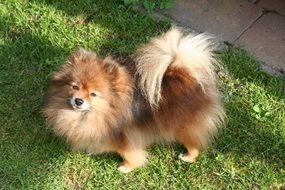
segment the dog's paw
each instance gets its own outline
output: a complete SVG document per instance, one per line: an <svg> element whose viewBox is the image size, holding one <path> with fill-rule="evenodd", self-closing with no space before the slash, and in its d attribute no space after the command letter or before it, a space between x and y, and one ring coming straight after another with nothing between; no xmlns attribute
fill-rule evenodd
<svg viewBox="0 0 285 190"><path fill-rule="evenodd" d="M128 173L132 171L134 169L132 168L127 166L123 164L119 166L118 169L120 172L124 173Z"/></svg>
<svg viewBox="0 0 285 190"><path fill-rule="evenodd" d="M192 163L196 161L197 156L193 156L189 154L185 153L183 154L182 152L179 156L180 159L186 162Z"/></svg>

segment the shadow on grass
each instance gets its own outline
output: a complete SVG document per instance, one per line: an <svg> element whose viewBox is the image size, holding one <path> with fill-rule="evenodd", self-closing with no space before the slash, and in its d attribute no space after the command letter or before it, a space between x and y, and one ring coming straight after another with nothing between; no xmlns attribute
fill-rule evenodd
<svg viewBox="0 0 285 190"><path fill-rule="evenodd" d="M40 114L43 92L45 88L45 80L53 66L48 64L47 60L57 62L65 52L60 48L52 46L47 39L31 35L29 32L13 27L13 23L9 23L2 18L0 20L1 32L7 36L5 43L0 45L0 82L1 86L0 97L0 103L1 131L0 139L1 143L0 168L0 185L22 189L25 182L33 179L29 177L38 172L45 172L42 167L64 153L65 146L56 138L54 138L50 131L44 127L44 122Z"/></svg>
<svg viewBox="0 0 285 190"><path fill-rule="evenodd" d="M246 157L251 158L257 158L266 162L278 170L282 170L285 165L285 155L284 146L285 148L284 109L282 105L276 106L277 101L284 103L285 98L284 91L284 76L271 76L261 70L258 61L250 57L245 51L232 48L229 51L222 54L221 59L229 73L229 75L235 80L230 82L232 87L225 90L227 114L228 118L228 123L226 128L221 136L221 141L218 141L218 147L223 152L233 152L236 154L240 155L240 158Z"/></svg>
<svg viewBox="0 0 285 190"><path fill-rule="evenodd" d="M284 149L285 145L284 136L280 132L273 134L271 130L275 129L263 129L271 126L263 123L258 123L250 116L246 113L241 111L236 113L232 113L228 112L228 116L229 120L227 126L219 136L217 143L217 149L224 153L233 153L237 155L241 158L247 158L247 161L256 158L260 160L260 161L264 161L278 170L282 170L285 165L285 156ZM238 108L243 110L243 105ZM237 120L233 119L237 117L239 118ZM238 104L235 106L239 106Z"/></svg>
<svg viewBox="0 0 285 190"><path fill-rule="evenodd" d="M134 12L131 7L126 7L121 4L123 3L118 1L102 0L85 0L73 1L65 0L61 1L51 0L32 0L32 2L46 6L52 7L74 19L79 19L78 22L79 25L86 25L94 23L101 25L112 30L112 34L108 36L108 38L97 53L100 55L106 55L110 53L118 55L123 55L127 54L135 49L137 45L146 42L150 38L162 32L167 30L170 26L170 24L162 21L158 22L155 21L147 15Z"/></svg>
<svg viewBox="0 0 285 190"><path fill-rule="evenodd" d="M9 40L0 46L0 82L1 86L0 97L1 126L1 154L0 177L6 186L11 186L18 188L38 180L40 181L45 179L30 179L29 175L33 175L38 172L45 173L49 166L56 162L58 157L65 155L67 148L62 141L52 135L51 131L46 128L43 119L40 114L43 94L46 89L46 80L51 71L55 70L56 66L64 61L69 51L60 47L56 47L50 43L47 37L31 35L28 31L13 28L13 23L8 23L4 20L0 20L1 30L8 35ZM227 104L229 121L228 126L218 140L217 149L222 152L234 152L242 156L255 157L264 160L277 169L284 167L285 153L284 149L285 145L283 136L278 132L273 134L271 130L264 129L263 124L258 125L258 121L248 114L249 106L237 101L229 101ZM102 47L102 55L114 52L120 54L128 53L147 38L166 29L166 24L162 27L153 22L141 15L139 16L145 22L137 23L127 17L139 17L127 8L126 14L115 12L109 12L108 6L114 6L114 2L106 1L107 5L101 6L105 2L95 3L87 0L83 5L69 1L41 0L34 3L42 3L62 11L71 16L85 15L85 22L97 22L111 28L117 35L111 37ZM256 76L255 66L244 72L232 65L227 67L234 78L249 81L264 87L266 91L279 99L285 98L283 94L272 87L265 76ZM101 155L98 159L104 158L108 160L112 159L119 160L117 156ZM95 14L102 10L104 14ZM122 11L121 8L115 11ZM135 36L145 36L137 38ZM128 44L127 48L123 47Z"/></svg>

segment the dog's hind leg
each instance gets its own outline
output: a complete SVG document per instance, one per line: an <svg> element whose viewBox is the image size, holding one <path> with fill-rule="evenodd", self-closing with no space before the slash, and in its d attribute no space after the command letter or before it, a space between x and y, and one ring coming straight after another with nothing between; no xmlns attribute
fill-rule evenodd
<svg viewBox="0 0 285 190"><path fill-rule="evenodd" d="M192 163L193 162L194 162L199 154L199 144L196 139L193 135L189 134L189 130L183 128L177 132L176 136L176 140L183 145L187 150L187 152L185 153L181 153L179 156L180 159L184 161Z"/></svg>

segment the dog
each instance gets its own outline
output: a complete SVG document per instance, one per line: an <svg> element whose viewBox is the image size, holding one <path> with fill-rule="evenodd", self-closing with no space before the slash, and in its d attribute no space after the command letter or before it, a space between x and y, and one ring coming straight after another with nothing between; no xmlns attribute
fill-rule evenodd
<svg viewBox="0 0 285 190"><path fill-rule="evenodd" d="M45 103L43 111L48 123L52 128L56 135L64 138L73 149L85 151L92 154L97 154L105 152L117 152L124 160L117 169L125 174L145 164L147 160L146 148L154 143L165 142L178 142L185 146L187 153L180 154L179 158L187 162L194 162L200 151L206 148L215 139L219 126L223 126L225 115L222 100L222 96L218 89L214 69L216 62L213 52L213 44L211 38L204 34L186 34L180 29L174 27L167 32L150 40L150 42L140 46L124 65L111 57L101 58L94 53L81 48L72 54L67 61L52 75L50 87L46 94Z"/></svg>

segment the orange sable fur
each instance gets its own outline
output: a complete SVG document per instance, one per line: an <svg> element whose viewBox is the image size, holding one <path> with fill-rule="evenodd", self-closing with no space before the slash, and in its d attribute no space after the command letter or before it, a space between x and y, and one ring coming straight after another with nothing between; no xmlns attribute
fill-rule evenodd
<svg viewBox="0 0 285 190"><path fill-rule="evenodd" d="M163 141L172 142L178 142L184 145L189 152L179 156L183 161L193 162L201 149L206 148L216 135L218 125L222 124L224 117L224 112L221 103L221 97L216 85L215 76L212 65L216 62L211 53L209 38L202 34L196 36L192 35L185 35L175 28L161 36L153 39L147 44L140 47L129 62L124 66L109 57L101 59L94 53L81 49L73 54L69 59L51 78L51 86L47 94L44 109L44 114L57 135L64 137L73 148L96 154L104 152L116 152L121 155L125 162L118 169L123 172L128 172L144 164L147 156L145 148L154 143Z"/></svg>

